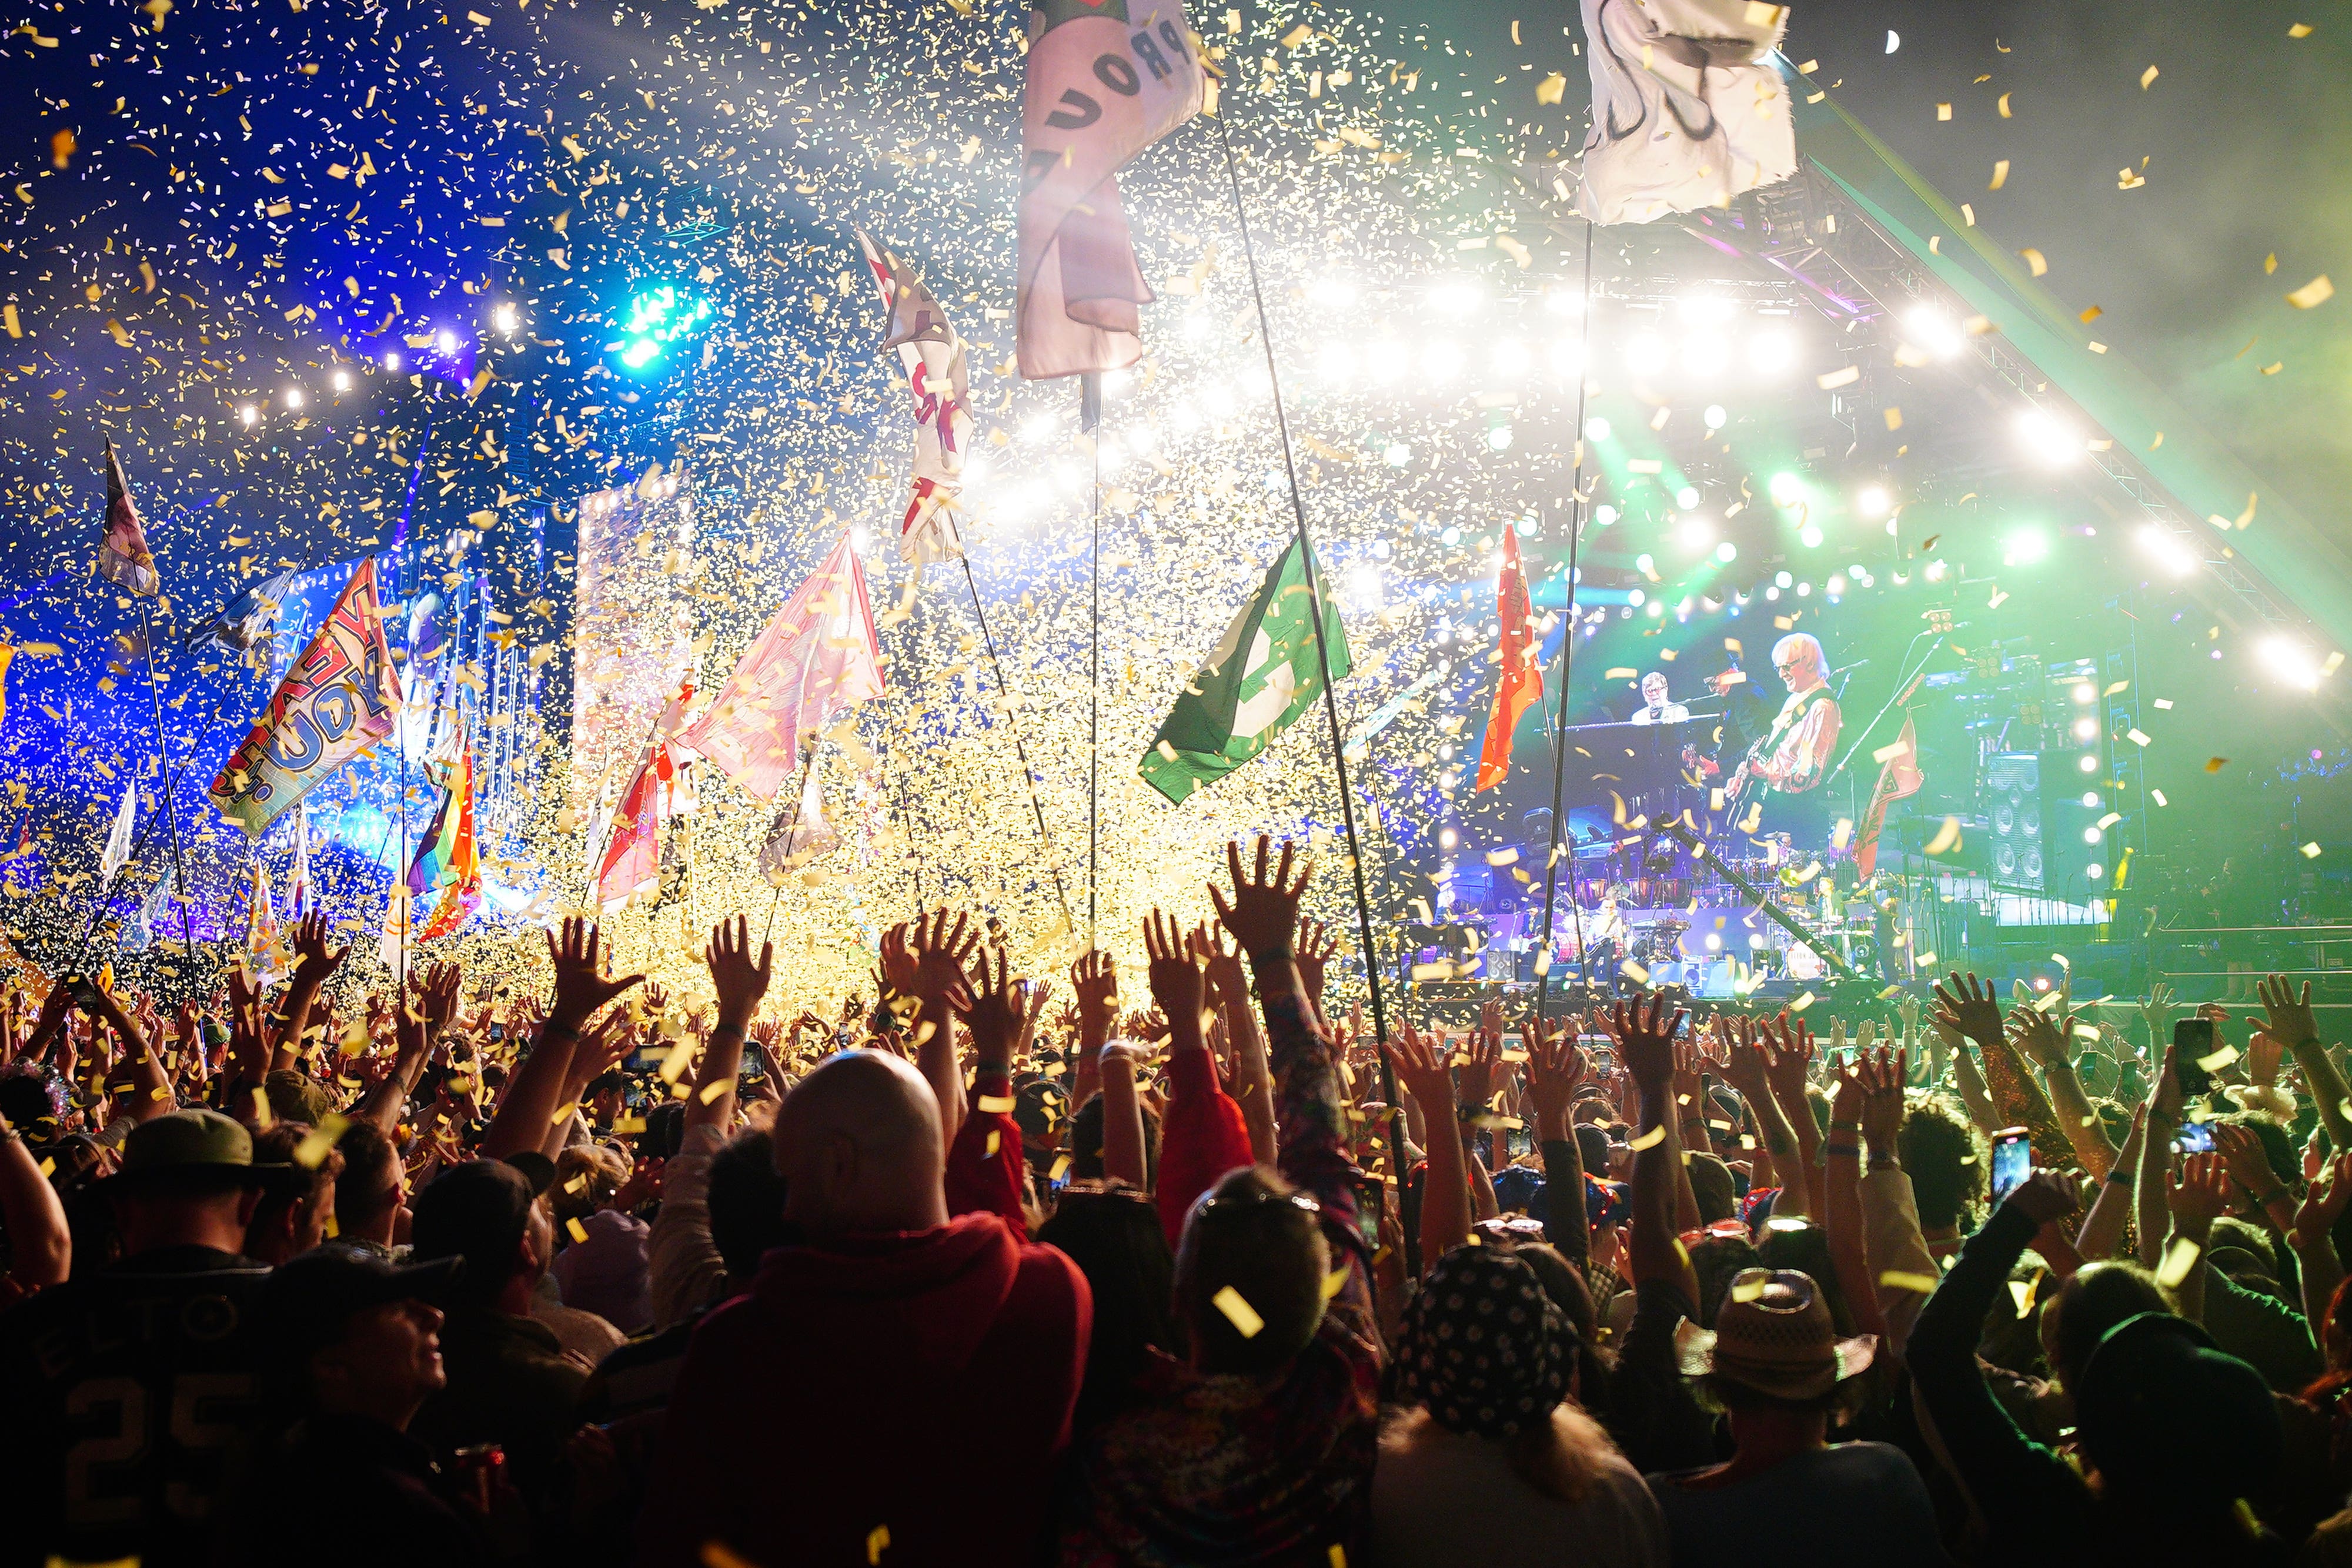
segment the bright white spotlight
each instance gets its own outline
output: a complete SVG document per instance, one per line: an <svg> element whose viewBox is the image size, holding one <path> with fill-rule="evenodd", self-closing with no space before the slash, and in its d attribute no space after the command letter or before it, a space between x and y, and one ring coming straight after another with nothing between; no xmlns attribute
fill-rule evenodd
<svg viewBox="0 0 2352 1568"><path fill-rule="evenodd" d="M2100 758L2096 753L2086 753L2078 759L2078 769L2085 774L2096 771L2100 764Z"/></svg>
<svg viewBox="0 0 2352 1568"><path fill-rule="evenodd" d="M1366 370L1373 382L1383 385L1391 384L1400 379L1409 368L1410 354L1402 343L1392 339L1382 339L1372 344L1366 356Z"/></svg>
<svg viewBox="0 0 2352 1568"><path fill-rule="evenodd" d="M2071 464L2082 455L2084 449L2082 440L2046 410L2029 407L2018 415L2014 425L2020 441L2037 461L2047 466L2056 467Z"/></svg>
<svg viewBox="0 0 2352 1568"><path fill-rule="evenodd" d="M1737 559L1738 552L1737 545L1727 539L1717 544L1714 553L1717 561L1724 564L1729 564Z"/></svg>
<svg viewBox="0 0 2352 1568"><path fill-rule="evenodd" d="M1491 364L1496 374L1516 379L1526 375L1531 367L1532 357L1527 346L1516 339L1499 341L1491 351Z"/></svg>
<svg viewBox="0 0 2352 1568"><path fill-rule="evenodd" d="M1457 279L1440 284L1430 289L1429 300L1433 307L1444 313L1455 316L1465 315L1477 308L1481 300L1481 291L1476 284L1468 280Z"/></svg>
<svg viewBox="0 0 2352 1568"><path fill-rule="evenodd" d="M1504 423L1496 425L1488 430L1486 439L1490 449L1499 452L1507 450L1512 444L1514 432L1511 425Z"/></svg>
<svg viewBox="0 0 2352 1568"><path fill-rule="evenodd" d="M1686 510L1696 507L1700 504L1701 497L1700 493L1696 488L1686 485L1681 487L1676 493L1675 498L1677 506Z"/></svg>
<svg viewBox="0 0 2352 1568"><path fill-rule="evenodd" d="M397 372L401 364L400 354L395 350L385 352L383 359L383 367L389 371Z"/></svg>
<svg viewBox="0 0 2352 1568"><path fill-rule="evenodd" d="M2139 533L2140 543L2174 576L2183 577L2194 574L2198 565L2197 558L2179 539L2158 524L2150 523L2143 526Z"/></svg>
<svg viewBox="0 0 2352 1568"><path fill-rule="evenodd" d="M1611 437L1612 426L1605 417L1595 415L1588 418L1585 426L1585 434L1588 439L1596 443L1608 441Z"/></svg>
<svg viewBox="0 0 2352 1568"><path fill-rule="evenodd" d="M1729 361L1728 344L1720 333L1711 330L1692 333L1684 340L1681 351L1681 367L1686 373L1696 376L1719 375Z"/></svg>
<svg viewBox="0 0 2352 1568"><path fill-rule="evenodd" d="M1354 305L1360 293L1353 282L1341 278L1329 278L1319 285L1316 291L1318 302L1333 307L1343 308Z"/></svg>
<svg viewBox="0 0 2352 1568"><path fill-rule="evenodd" d="M1709 404L1704 412L1703 420L1706 426L1710 431L1720 430L1727 422L1727 413L1722 404Z"/></svg>
<svg viewBox="0 0 2352 1568"><path fill-rule="evenodd" d="M1571 317L1582 316L1586 304L1581 294L1553 286L1545 289L1543 298L1546 308L1555 314Z"/></svg>
<svg viewBox="0 0 2352 1568"><path fill-rule="evenodd" d="M1677 529L1677 540L1683 547L1695 552L1706 550L1714 542L1714 529L1706 517L1693 516L1685 518Z"/></svg>
<svg viewBox="0 0 2352 1568"><path fill-rule="evenodd" d="M1706 295L1692 295L1680 298L1676 302L1677 310L1684 319L1696 323L1713 325L1720 325L1729 321L1737 311L1735 301L1721 297Z"/></svg>
<svg viewBox="0 0 2352 1568"><path fill-rule="evenodd" d="M454 331L445 328L437 333L435 340L436 349L445 355L451 354L457 350L458 340Z"/></svg>
<svg viewBox="0 0 2352 1568"><path fill-rule="evenodd" d="M2076 685L2072 690L2072 698L2077 705L2087 705L2096 700L2098 693L2095 687L2086 681Z"/></svg>
<svg viewBox="0 0 2352 1568"><path fill-rule="evenodd" d="M1394 467L1402 467L1409 464L1412 455L1412 450L1409 444L1400 442L1387 444L1382 456L1388 465Z"/></svg>
<svg viewBox="0 0 2352 1568"><path fill-rule="evenodd" d="M331 379L332 387L339 392L348 390L352 383L348 371L339 368L332 372Z"/></svg>
<svg viewBox="0 0 2352 1568"><path fill-rule="evenodd" d="M1619 519L1621 516L1619 509L1611 505L1603 504L1596 508L1592 516L1597 526L1605 527L1613 526Z"/></svg>
<svg viewBox="0 0 2352 1568"><path fill-rule="evenodd" d="M1784 332L1766 330L1750 338L1748 348L1748 358L1750 368L1759 373L1774 374L1784 371L1794 361L1795 350L1792 340Z"/></svg>
<svg viewBox="0 0 2352 1568"><path fill-rule="evenodd" d="M258 418L258 411L255 406L248 404L240 409L239 417L242 423L249 427L256 423Z"/></svg>
<svg viewBox="0 0 2352 1568"><path fill-rule="evenodd" d="M1959 354L1966 347L1966 335L1946 312L1933 306L1920 305L1908 311L1904 318L1905 330L1915 345L1939 359L1950 359Z"/></svg>
<svg viewBox="0 0 2352 1568"><path fill-rule="evenodd" d="M1019 433L1023 439L1034 441L1042 439L1053 433L1056 423L1054 415L1049 413L1041 412L1032 415L1021 424Z"/></svg>
<svg viewBox="0 0 2352 1568"><path fill-rule="evenodd" d="M1360 609L1379 609L1382 603L1381 576L1378 569L1367 563L1360 563L1350 570L1347 581L1347 593L1350 600Z"/></svg>
<svg viewBox="0 0 2352 1568"><path fill-rule="evenodd" d="M493 325L501 335L512 337L520 330L520 320L518 309L512 302L500 302L495 308L493 313Z"/></svg>
<svg viewBox="0 0 2352 1568"><path fill-rule="evenodd" d="M1449 381L1460 373L1464 365L1463 352L1458 346L1447 340L1440 340L1427 344L1421 356L1421 367L1424 374L1433 382L1442 382Z"/></svg>
<svg viewBox="0 0 2352 1568"><path fill-rule="evenodd" d="M1669 352L1664 340L1655 333L1644 332L1635 335L1627 345L1625 357L1628 370L1637 376L1653 376L1664 371L1669 361Z"/></svg>
<svg viewBox="0 0 2352 1568"><path fill-rule="evenodd" d="M2302 647L2284 637L2272 637L2260 646L2264 661L2275 674L2305 690L2316 690L2320 680L2320 673L2317 665Z"/></svg>
<svg viewBox="0 0 2352 1568"><path fill-rule="evenodd" d="M1800 537L1801 541L1807 548L1819 548L1823 542L1823 532L1818 526L1808 524L1801 530Z"/></svg>
<svg viewBox="0 0 2352 1568"><path fill-rule="evenodd" d="M1856 509L1864 519L1875 520L1885 517L1890 509L1891 499L1884 486L1873 485L1864 487L1856 497Z"/></svg>
<svg viewBox="0 0 2352 1568"><path fill-rule="evenodd" d="M2097 719L2088 716L2076 718L2071 727L2074 737L2078 741L2088 742L2095 739L2100 732Z"/></svg>
<svg viewBox="0 0 2352 1568"><path fill-rule="evenodd" d="M1585 365L1584 346L1576 339L1562 339L1552 346L1547 355L1548 363L1553 373L1564 380L1572 381L1582 374Z"/></svg>
<svg viewBox="0 0 2352 1568"><path fill-rule="evenodd" d="M1324 380L1335 384L1345 382L1354 375L1356 360L1354 350L1344 341L1326 341L1318 357L1318 370Z"/></svg>
<svg viewBox="0 0 2352 1568"><path fill-rule="evenodd" d="M305 397L301 389L297 387L288 389L284 394L285 406L290 410L299 410L304 406Z"/></svg>

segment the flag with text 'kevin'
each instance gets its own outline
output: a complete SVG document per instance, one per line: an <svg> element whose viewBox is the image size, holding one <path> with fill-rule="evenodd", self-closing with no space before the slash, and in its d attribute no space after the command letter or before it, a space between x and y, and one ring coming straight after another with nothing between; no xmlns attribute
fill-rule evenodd
<svg viewBox="0 0 2352 1568"><path fill-rule="evenodd" d="M1263 751L1273 737L1298 718L1322 693L1322 671L1307 582L1308 557L1302 543L1295 538L1235 618L1177 701L1139 766L1139 776L1172 802L1181 802L1201 786L1221 779ZM1332 680L1344 679L1350 671L1349 652L1337 607L1325 600L1324 633Z"/></svg>
<svg viewBox="0 0 2352 1568"><path fill-rule="evenodd" d="M901 558L911 563L959 559L963 551L953 512L975 426L969 397L967 348L928 288L895 254L882 248L860 228L853 230L879 290L887 318L883 350L896 350L910 387L916 431L911 500L901 520Z"/></svg>
<svg viewBox="0 0 2352 1568"><path fill-rule="evenodd" d="M1017 214L1018 267L1015 315L1017 360L1024 379L1043 379L1122 368L1139 360L1139 306L1155 298L1139 267L1115 176L1137 154L1202 110L1205 79L1196 41L1180 0L1036 0L1030 12L1023 120L1024 160Z"/></svg>
<svg viewBox="0 0 2352 1568"><path fill-rule="evenodd" d="M209 797L219 810L253 837L345 763L392 734L398 698L390 651L384 633L373 558L362 561L309 645L289 669L265 712L212 782Z"/></svg>

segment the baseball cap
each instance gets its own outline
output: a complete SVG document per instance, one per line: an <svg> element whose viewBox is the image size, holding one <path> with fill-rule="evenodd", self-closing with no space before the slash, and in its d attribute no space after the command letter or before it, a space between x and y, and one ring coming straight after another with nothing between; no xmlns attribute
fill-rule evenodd
<svg viewBox="0 0 2352 1568"><path fill-rule="evenodd" d="M159 1187L218 1189L258 1186L286 1167L283 1162L255 1162L251 1135L244 1124L209 1109L193 1108L170 1112L134 1125L126 1135L121 1169L102 1185L115 1191Z"/></svg>
<svg viewBox="0 0 2352 1568"><path fill-rule="evenodd" d="M467 1264L467 1276L457 1295L485 1301L509 1278L513 1256L524 1235L536 1196L530 1180L513 1166L499 1160L477 1159L446 1168L411 1198L413 1255L416 1260L459 1259Z"/></svg>
<svg viewBox="0 0 2352 1568"><path fill-rule="evenodd" d="M337 1341L352 1314L397 1301L415 1300L440 1306L463 1265L457 1257L440 1258L403 1267L350 1247L328 1246L301 1254L275 1269L263 1292L258 1310L263 1331L262 1343L290 1364L299 1364L313 1352Z"/></svg>

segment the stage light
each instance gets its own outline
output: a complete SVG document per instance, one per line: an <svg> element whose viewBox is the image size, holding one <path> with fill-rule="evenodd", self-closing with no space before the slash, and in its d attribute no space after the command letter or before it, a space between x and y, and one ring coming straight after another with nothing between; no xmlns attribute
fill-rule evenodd
<svg viewBox="0 0 2352 1568"><path fill-rule="evenodd" d="M2104 837L2103 830L2095 826L2090 826L2083 829L2083 841L2087 844L2095 844L2101 842Z"/></svg>
<svg viewBox="0 0 2352 1568"><path fill-rule="evenodd" d="M1409 444L1399 442L1387 444L1382 455L1389 465L1402 468L1412 461L1412 450Z"/></svg>
<svg viewBox="0 0 2352 1568"><path fill-rule="evenodd" d="M2061 422L2046 411L2037 408L2029 408L2020 413L2014 423L2021 442L2038 462L2052 467L2066 465L2081 456L2084 450L2082 441Z"/></svg>
<svg viewBox="0 0 2352 1568"><path fill-rule="evenodd" d="M1663 601L1654 600L1648 602L1644 608L1644 614L1653 619L1662 619L1665 606Z"/></svg>
<svg viewBox="0 0 2352 1568"><path fill-rule="evenodd" d="M1727 413L1722 404L1709 404L1704 412L1703 420L1706 426L1709 431L1719 431L1727 422Z"/></svg>
<svg viewBox="0 0 2352 1568"><path fill-rule="evenodd" d="M1645 552L1636 556L1634 564L1637 570L1654 580L1656 577L1654 556Z"/></svg>
<svg viewBox="0 0 2352 1568"><path fill-rule="evenodd" d="M1748 359L1751 369L1760 373L1776 373L1786 369L1794 360L1794 345L1787 334L1776 331L1758 333L1748 340Z"/></svg>
<svg viewBox="0 0 2352 1568"><path fill-rule="evenodd" d="M2316 690L2321 678L2319 669L2302 648L2284 637L2272 637L2260 645L2263 660L2275 674L2306 690Z"/></svg>
<svg viewBox="0 0 2352 1568"><path fill-rule="evenodd" d="M1692 516L1684 519L1676 533L1677 539L1685 549L1695 551L1705 551L1714 543L1714 530L1704 517Z"/></svg>
<svg viewBox="0 0 2352 1568"><path fill-rule="evenodd" d="M1654 376L1663 371L1667 366L1669 356L1667 346L1660 336L1651 331L1635 335L1628 343L1625 354L1627 369L1636 376Z"/></svg>
<svg viewBox="0 0 2352 1568"><path fill-rule="evenodd" d="M1701 499L1700 493L1696 487L1685 485L1676 492L1676 504L1686 510L1699 506Z"/></svg>
<svg viewBox="0 0 2352 1568"><path fill-rule="evenodd" d="M242 407L239 412L239 417L242 423L249 427L255 424L259 417L258 411L255 406L249 404Z"/></svg>
<svg viewBox="0 0 2352 1568"><path fill-rule="evenodd" d="M1605 417L1595 415L1588 419L1585 425L1586 438L1596 443L1605 442L1611 439L1612 426Z"/></svg>
<svg viewBox="0 0 2352 1568"><path fill-rule="evenodd" d="M2087 809L2096 809L2102 804L2101 798L2095 790L2084 792L2082 798L2082 805Z"/></svg>
<svg viewBox="0 0 2352 1568"><path fill-rule="evenodd" d="M714 315L709 302L667 282L640 289L625 305L618 322L619 341L607 345L607 351L617 351L623 366L633 371L643 371L659 362L672 346L697 335Z"/></svg>
<svg viewBox="0 0 2352 1568"><path fill-rule="evenodd" d="M1481 301L1481 291L1475 283L1466 280L1454 280L1441 284L1432 288L1429 295L1429 302L1440 311L1455 316L1465 315L1475 309Z"/></svg>
<svg viewBox="0 0 2352 1568"><path fill-rule="evenodd" d="M1810 596L1812 588L1809 581L1801 580L1797 584L1795 591L1800 598Z"/></svg>
<svg viewBox="0 0 2352 1568"><path fill-rule="evenodd" d="M395 350L386 351L383 358L383 363L385 370L394 372L397 372L401 365L400 354Z"/></svg>
<svg viewBox="0 0 2352 1568"><path fill-rule="evenodd" d="M1553 344L1547 355L1547 361L1552 372L1564 380L1573 380L1581 375L1586 361L1582 343L1573 339L1563 339Z"/></svg>
<svg viewBox="0 0 2352 1568"><path fill-rule="evenodd" d="M2102 879L2105 873L2104 865L2095 862L2087 864L2084 869L2084 873L2087 880L2095 881Z"/></svg>
<svg viewBox="0 0 2352 1568"><path fill-rule="evenodd" d="M1353 305L1359 297L1358 289L1352 282L1340 278L1330 278L1323 281L1315 291L1319 303L1344 309Z"/></svg>
<svg viewBox="0 0 2352 1568"><path fill-rule="evenodd" d="M1604 504L1596 508L1593 515L1595 523L1601 527L1609 527L1614 525L1622 515L1616 507L1611 505Z"/></svg>
<svg viewBox="0 0 2352 1568"><path fill-rule="evenodd" d="M1318 356L1318 371L1325 380L1335 383L1345 382L1353 375L1355 369L1355 354L1351 348L1342 341L1328 341Z"/></svg>
<svg viewBox="0 0 2352 1568"><path fill-rule="evenodd" d="M2097 695L2096 689L2087 681L2074 685L2071 694L2074 703L2086 705L2095 701Z"/></svg>
<svg viewBox="0 0 2352 1568"><path fill-rule="evenodd" d="M1630 591L1627 602L1631 607L1641 608L1645 604L1647 598L1646 591L1639 587Z"/></svg>
<svg viewBox="0 0 2352 1568"><path fill-rule="evenodd" d="M1040 440L1053 434L1056 422L1054 414L1044 411L1032 415L1021 424L1019 434L1023 439L1030 441Z"/></svg>
<svg viewBox="0 0 2352 1568"><path fill-rule="evenodd" d="M2095 740L2100 732L2097 719L2088 716L2076 718L2072 727L2073 734L2077 740L2087 742Z"/></svg>
<svg viewBox="0 0 2352 1568"><path fill-rule="evenodd" d="M1368 356L1367 369L1374 382L1385 385L1394 382L1404 373L1408 366L1408 354L1402 344L1392 339L1384 339L1375 343Z"/></svg>
<svg viewBox="0 0 2352 1568"><path fill-rule="evenodd" d="M1966 337L1958 326L1943 311L1932 306L1922 305L1913 308L1905 316L1905 329L1914 345L1941 359L1951 359L1966 348Z"/></svg>
<svg viewBox="0 0 2352 1568"><path fill-rule="evenodd" d="M1450 851L1458 845L1458 835L1454 828L1449 827L1440 830L1439 840L1441 848Z"/></svg>
<svg viewBox="0 0 2352 1568"><path fill-rule="evenodd" d="M331 373L331 382L334 389L339 392L348 390L351 385L351 378L348 371L339 368Z"/></svg>
<svg viewBox="0 0 2352 1568"><path fill-rule="evenodd" d="M1800 536L1801 542L1808 548L1819 548L1823 542L1822 530L1817 526L1809 523L1801 529Z"/></svg>
<svg viewBox="0 0 2352 1568"><path fill-rule="evenodd" d="M444 328L436 333L435 339L435 346L439 352L445 355L456 353L458 344L458 340L453 330Z"/></svg>
<svg viewBox="0 0 2352 1568"><path fill-rule="evenodd" d="M2078 759L2078 768L2080 771L2086 773L2095 772L2100 764L2100 758L2096 753L2086 753Z"/></svg>
<svg viewBox="0 0 2352 1568"><path fill-rule="evenodd" d="M1842 573L1832 573L1824 585L1826 593L1833 597L1841 595L1846 591L1848 580Z"/></svg>
<svg viewBox="0 0 2352 1568"><path fill-rule="evenodd" d="M1771 585L1765 590L1765 598L1770 601L1777 601L1780 596L1782 590L1780 585Z"/></svg>
<svg viewBox="0 0 2352 1568"><path fill-rule="evenodd" d="M1463 369L1464 358L1460 348L1448 340L1439 340L1427 345L1422 356L1422 370L1433 382L1448 382Z"/></svg>
<svg viewBox="0 0 2352 1568"><path fill-rule="evenodd" d="M1498 423L1486 432L1486 442L1492 450L1499 453L1509 449L1513 440L1513 427L1507 423Z"/></svg>
<svg viewBox="0 0 2352 1568"><path fill-rule="evenodd" d="M1491 352L1491 365L1498 375L1514 378L1524 376L1531 367L1532 360L1530 352L1523 342L1514 339L1498 342Z"/></svg>
<svg viewBox="0 0 2352 1568"><path fill-rule="evenodd" d="M1455 546L1460 542L1462 536L1460 528L1449 526L1440 535L1441 542L1449 547Z"/></svg>
<svg viewBox="0 0 2352 1568"><path fill-rule="evenodd" d="M300 410L304 405L304 394L300 387L288 388L284 394L285 406L290 410Z"/></svg>
<svg viewBox="0 0 2352 1568"><path fill-rule="evenodd" d="M1186 337L1196 340L1208 339L1218 331L1219 324L1206 308L1199 308L1188 313L1183 320Z"/></svg>
<svg viewBox="0 0 2352 1568"><path fill-rule="evenodd" d="M1737 546L1731 541L1726 540L1717 544L1714 551L1717 561L1727 565L1736 560L1738 554ZM1734 613L1738 612L1735 606Z"/></svg>
<svg viewBox="0 0 2352 1568"><path fill-rule="evenodd" d="M1794 580L1791 572L1786 570L1781 570L1775 574L1774 586L1784 590L1793 586Z"/></svg>
<svg viewBox="0 0 2352 1568"><path fill-rule="evenodd" d="M1864 519L1876 520L1886 517L1891 504L1890 497L1885 487L1874 485L1864 487L1856 497L1856 508Z"/></svg>
<svg viewBox="0 0 2352 1568"><path fill-rule="evenodd" d="M1706 950L1710 952L1721 951L1722 938L1719 933L1710 932L1705 936L1704 943Z"/></svg>
<svg viewBox="0 0 2352 1568"><path fill-rule="evenodd" d="M1794 505L1804 496L1804 486L1794 473L1783 471L1771 476L1768 485L1768 492L1774 503L1783 507Z"/></svg>
<svg viewBox="0 0 2352 1568"><path fill-rule="evenodd" d="M2048 551L2048 538L2042 531L2032 528L2022 528L2010 535L2003 542L2003 564L2012 566L2036 563L2046 558Z"/></svg>
<svg viewBox="0 0 2352 1568"><path fill-rule="evenodd" d="M1714 332L1693 333L1684 340L1681 355L1681 366L1686 374L1703 377L1719 374L1727 365L1729 355L1728 346L1721 335Z"/></svg>
<svg viewBox="0 0 2352 1568"><path fill-rule="evenodd" d="M1923 570L1923 580L1929 582L1941 582L1948 574L1948 566L1944 560L1938 559L1930 561Z"/></svg>
<svg viewBox="0 0 2352 1568"><path fill-rule="evenodd" d="M1678 312L1685 319L1696 323L1710 325L1721 325L1731 320L1737 312L1737 302L1721 297L1707 295L1691 295L1682 297L1675 302Z"/></svg>
<svg viewBox="0 0 2352 1568"><path fill-rule="evenodd" d="M493 323L495 329L502 335L509 337L516 335L520 329L520 319L518 310L513 303L501 301L493 309Z"/></svg>

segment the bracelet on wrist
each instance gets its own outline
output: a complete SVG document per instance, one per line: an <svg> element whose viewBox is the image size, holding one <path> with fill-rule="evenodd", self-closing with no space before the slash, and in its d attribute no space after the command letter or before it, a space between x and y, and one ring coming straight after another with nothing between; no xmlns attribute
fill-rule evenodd
<svg viewBox="0 0 2352 1568"><path fill-rule="evenodd" d="M2118 1166L2111 1170L2104 1178L2105 1185L2123 1187L2128 1189L2136 1186L2136 1174Z"/></svg>
<svg viewBox="0 0 2352 1568"><path fill-rule="evenodd" d="M2266 1207L2271 1204L2287 1197L2290 1189L2285 1184L2280 1183L2266 1194L2256 1197L2252 1200L2257 1207Z"/></svg>

